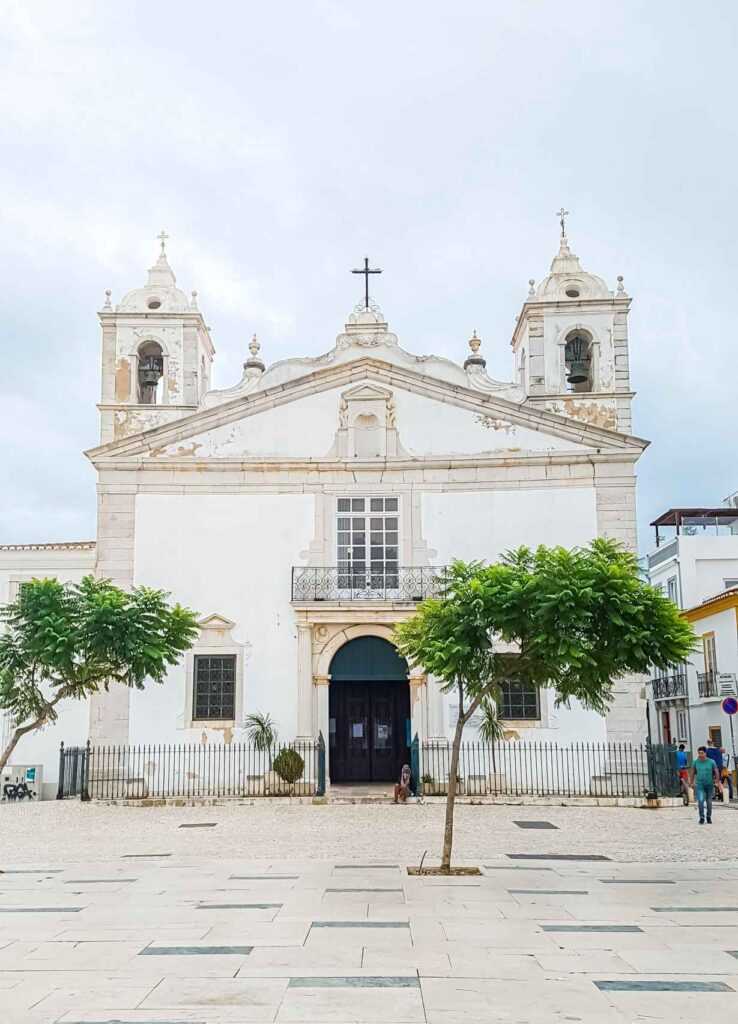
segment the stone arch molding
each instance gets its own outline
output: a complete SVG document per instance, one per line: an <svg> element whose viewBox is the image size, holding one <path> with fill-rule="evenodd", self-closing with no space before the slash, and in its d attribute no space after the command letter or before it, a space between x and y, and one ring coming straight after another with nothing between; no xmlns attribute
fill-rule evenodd
<svg viewBox="0 0 738 1024"><path fill-rule="evenodd" d="M317 627L313 661L314 679L320 682L328 682L330 666L333 656L344 644L353 639L364 636L372 636L384 639L393 644L393 628L387 625L368 623L351 626L331 626ZM322 627L328 630L327 636L321 637L320 631Z"/></svg>

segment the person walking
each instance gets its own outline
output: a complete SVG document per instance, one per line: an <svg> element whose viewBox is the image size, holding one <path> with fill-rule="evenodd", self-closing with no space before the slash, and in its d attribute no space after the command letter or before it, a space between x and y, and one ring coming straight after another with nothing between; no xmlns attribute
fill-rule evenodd
<svg viewBox="0 0 738 1024"><path fill-rule="evenodd" d="M720 747L720 753L722 758L721 777L723 784L727 783L729 796L728 797L729 801L733 801L733 780L731 767L731 759L730 754L726 751L725 747Z"/></svg>
<svg viewBox="0 0 738 1024"><path fill-rule="evenodd" d="M678 774L680 781L680 787L684 804L688 806L689 800L689 776L688 757L684 743L680 743L676 755Z"/></svg>
<svg viewBox="0 0 738 1024"><path fill-rule="evenodd" d="M712 824L712 805L714 788L721 789L720 777L717 766L712 758L708 757L706 746L700 746L697 753L697 757L693 762L691 772L691 780L694 787L699 811L699 824L704 824L706 819L708 824Z"/></svg>
<svg viewBox="0 0 738 1024"><path fill-rule="evenodd" d="M723 759L720 751L711 736L709 736L706 743L706 747L707 757L713 761L717 769L719 777L722 778ZM723 798L722 788L716 798L722 802Z"/></svg>

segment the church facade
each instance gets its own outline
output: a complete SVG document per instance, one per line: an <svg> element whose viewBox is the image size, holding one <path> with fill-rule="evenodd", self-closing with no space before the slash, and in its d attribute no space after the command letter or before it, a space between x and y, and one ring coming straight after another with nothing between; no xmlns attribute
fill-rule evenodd
<svg viewBox="0 0 738 1024"><path fill-rule="evenodd" d="M43 574L74 580L90 570L124 587L144 584L164 589L199 612L201 629L198 643L162 685L150 685L142 692L116 687L62 713L58 725L20 743L13 761L44 764L47 780L53 780L58 742L96 744L226 742L242 739L245 714L269 711L283 738L327 738L331 780L393 777L408 735L445 740L455 725L456 708L434 680L404 663L391 645L392 629L434 591L437 569L455 558L492 560L518 544L585 544L596 536L611 536L635 549L635 465L647 443L632 435L628 340L629 299L620 277L615 290L582 268L563 233L548 276L531 284L512 333L512 381L497 381L488 376L481 340L474 335L457 361L406 351L367 292L323 356L289 358L267 366L254 338L239 383L223 391L211 388L214 346L194 292L188 297L178 286L163 246L146 284L112 304L109 292L99 315L102 331L101 442L86 453L98 477L97 539L89 544L0 547L0 601L9 599L24 579ZM506 690L502 710L509 736L567 743L580 740L641 741L645 719L641 680L618 680L614 704L605 719L577 706L556 709L553 693L520 688Z"/></svg>

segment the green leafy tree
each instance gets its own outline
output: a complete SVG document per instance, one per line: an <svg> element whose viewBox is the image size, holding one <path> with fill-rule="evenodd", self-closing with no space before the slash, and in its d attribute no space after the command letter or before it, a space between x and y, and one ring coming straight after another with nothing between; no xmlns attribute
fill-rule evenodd
<svg viewBox="0 0 738 1024"><path fill-rule="evenodd" d="M672 602L640 579L636 558L613 541L598 538L585 548L518 548L493 564L455 562L441 580L441 598L427 599L413 617L396 628L396 644L404 656L440 680L444 692L457 692L459 715L452 744L441 870L450 871L459 752L464 726L481 703L499 700L501 682L516 681L555 689L557 703L567 705L573 697L600 714L606 713L613 697L613 681L622 675L647 673L652 665L661 668L683 661L696 645L692 630Z"/></svg>
<svg viewBox="0 0 738 1024"><path fill-rule="evenodd" d="M82 699L115 682L142 690L147 679L162 682L170 665L175 665L194 642L198 631L195 613L177 604L169 606L166 592L141 586L125 592L107 580L87 576L76 584L63 584L55 579L35 579L23 584L16 599L0 611L0 620L6 628L0 635L0 708L9 712L16 726L8 744L0 754L0 770L7 763L21 737L58 719L57 707L64 699Z"/></svg>

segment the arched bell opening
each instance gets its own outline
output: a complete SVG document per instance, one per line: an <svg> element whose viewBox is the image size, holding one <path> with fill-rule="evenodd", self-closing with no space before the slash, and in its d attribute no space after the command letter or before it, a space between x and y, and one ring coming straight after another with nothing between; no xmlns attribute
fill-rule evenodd
<svg viewBox="0 0 738 1024"><path fill-rule="evenodd" d="M334 655L330 665L329 710L329 744L331 783L384 782L397 781L403 764L410 763L411 721L409 675L407 663L388 640L375 636L360 636L348 641Z"/></svg>
<svg viewBox="0 0 738 1024"><path fill-rule="evenodd" d="M566 387L567 391L571 393L589 392L593 390L593 354L592 337L585 331L578 329L569 333L566 338L564 352Z"/></svg>
<svg viewBox="0 0 738 1024"><path fill-rule="evenodd" d="M140 404L155 405L162 404L163 396L163 384L164 362L163 351L160 345L154 341L146 341L138 348L138 395Z"/></svg>

